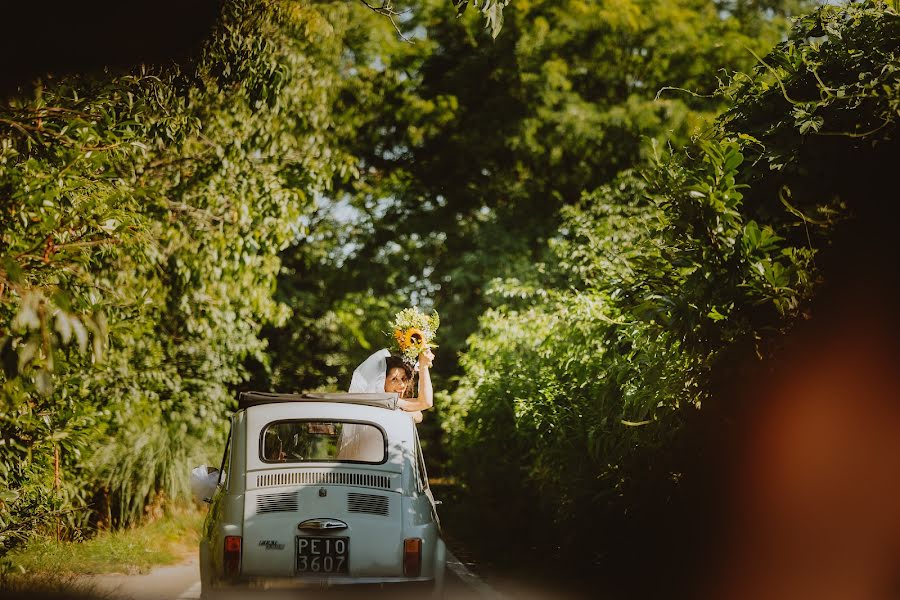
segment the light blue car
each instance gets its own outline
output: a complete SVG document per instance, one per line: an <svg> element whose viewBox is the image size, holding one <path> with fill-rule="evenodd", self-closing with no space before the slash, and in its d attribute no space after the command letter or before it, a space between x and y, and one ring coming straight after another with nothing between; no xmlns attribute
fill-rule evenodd
<svg viewBox="0 0 900 600"><path fill-rule="evenodd" d="M233 590L360 585L422 587L434 595L442 595L446 556L435 501L431 493L415 425L409 414L397 409L397 394L271 394L250 392L241 394L238 409L234 414L218 481L205 500L211 503L200 545L202 597L209 598L218 592Z"/></svg>

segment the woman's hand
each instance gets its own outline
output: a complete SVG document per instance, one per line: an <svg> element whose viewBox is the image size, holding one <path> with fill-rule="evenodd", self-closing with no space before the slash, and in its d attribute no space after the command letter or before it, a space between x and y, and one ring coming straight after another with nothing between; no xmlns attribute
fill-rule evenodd
<svg viewBox="0 0 900 600"><path fill-rule="evenodd" d="M433 363L435 357L431 349L427 349L419 355L418 359L419 369L426 369L432 367Z"/></svg>

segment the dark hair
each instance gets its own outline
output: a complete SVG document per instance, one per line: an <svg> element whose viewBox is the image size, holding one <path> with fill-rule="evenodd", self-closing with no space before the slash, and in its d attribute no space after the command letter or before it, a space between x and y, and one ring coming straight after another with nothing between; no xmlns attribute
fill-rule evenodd
<svg viewBox="0 0 900 600"><path fill-rule="evenodd" d="M412 379L413 375L413 368L400 357L392 355L386 358L386 368L385 375L389 374L392 369L401 368L405 371L407 378Z"/></svg>

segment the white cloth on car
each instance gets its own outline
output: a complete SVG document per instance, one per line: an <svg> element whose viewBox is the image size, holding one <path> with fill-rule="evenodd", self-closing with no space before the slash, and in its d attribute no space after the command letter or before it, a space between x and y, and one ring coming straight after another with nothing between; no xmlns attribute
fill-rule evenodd
<svg viewBox="0 0 900 600"><path fill-rule="evenodd" d="M205 464L197 467L191 471L190 480L191 490L195 498L199 501L210 501L215 493L218 484L220 473L218 469L213 469L210 471Z"/></svg>

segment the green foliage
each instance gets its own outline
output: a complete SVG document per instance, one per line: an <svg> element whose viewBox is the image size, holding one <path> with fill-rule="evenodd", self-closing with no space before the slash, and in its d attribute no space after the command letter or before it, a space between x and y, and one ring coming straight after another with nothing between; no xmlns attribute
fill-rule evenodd
<svg viewBox="0 0 900 600"><path fill-rule="evenodd" d="M845 205L856 215L861 211L878 210L874 195L885 168L890 168L890 148L896 148L895 129L898 103L898 53L896 41L900 35L900 17L895 10L877 2L862 2L843 7L826 6L796 22L791 37L779 45L755 67L754 73L736 77L722 91L727 98L741 98L720 120L721 133L736 138L748 160L757 163L764 161L768 169L756 169L751 180L755 205L761 214L776 212L787 206L793 214L801 213L813 234L817 223L828 221ZM814 173L855 173L855 177L813 177ZM805 237L807 228L797 229L797 234Z"/></svg>
<svg viewBox="0 0 900 600"><path fill-rule="evenodd" d="M402 29L416 39L414 45L385 40L386 23L375 23L349 45L355 61L353 75L346 80L335 109L341 116L341 134L349 153L359 158L359 175L333 205L341 224L328 236L333 248L312 268L324 291L305 305L320 316L315 329L328 328L343 306L371 296L392 302L395 309L411 304L437 308L445 319L435 376L459 375L457 359L483 310L493 302L485 293L494 278L528 277L545 258L546 244L559 222L559 208L576 204L583 193L613 180L618 172L649 161L648 139L680 145L708 125L713 114L723 106L721 98L711 97L722 71L752 67L753 51L761 54L781 38L792 3L775 3L762 7L742 2L722 6L689 0L663 4L643 1L589 2L582 0L519 2L506 8L502 33L494 41L484 29L484 19L469 10L459 20L446 19L446 0L416 3ZM353 351L351 331L367 329L366 316L335 335L310 340L309 323L299 320L272 334L276 372L299 373L317 356L344 356ZM343 383L349 379L345 360L333 358L321 368L323 377ZM456 2L485 10L499 8L503 2ZM284 301L293 306L293 283L284 278ZM689 89L695 94L667 90L659 99L657 93L666 86ZM376 306L363 306L362 315L380 315ZM300 339L316 345L296 354ZM306 264L287 255L286 264Z"/></svg>
<svg viewBox="0 0 900 600"><path fill-rule="evenodd" d="M875 2L842 7L827 6L797 21L791 35L747 74L737 73L720 91L734 103L702 138L636 174L626 173L562 211L562 225L549 245L556 260L548 261L549 276L501 280L494 285L496 309L486 312L470 339L456 412L446 425L454 437L454 455L474 498L486 500L485 523L510 523L509 535L523 535L515 524L528 515L555 520L558 533L532 535L568 549L568 557L616 556L621 539L612 532L648 504L672 498L691 459L702 451L695 423L727 428L727 419L718 422L703 410L729 401L715 393L740 375L742 368L770 356L797 321L810 318L815 291L836 274L832 261L823 261L851 216L870 225L885 208L871 193L885 186L897 151L897 12ZM520 518L499 519L502 511Z"/></svg>
<svg viewBox="0 0 900 600"><path fill-rule="evenodd" d="M900 91L897 10L873 2L824 7L798 21L784 40L786 17L804 5L787 2L677 2L557 0L453 2L478 9L449 20L446 0L421 1L410 18L396 24L417 43L400 41L388 20L358 4L229 0L202 52L187 64L143 67L91 77L46 78L0 108L0 516L0 554L48 527L74 537L89 520L111 526L134 523L153 505L183 494L190 464L217 460L224 414L242 385L285 390L343 388L353 367L384 340L386 326L401 307L437 308L443 317L437 374L459 384L452 401L439 392L440 417L453 438L454 460L487 521L511 524L510 536L529 537L519 517L537 514L561 526L537 531L543 541L569 549L600 539L584 558L614 551L604 526L650 499L671 499L693 448L689 425L714 401L718 383L733 377L744 361L769 356L785 332L810 314L810 298L828 276L830 243L850 218L874 220L883 208L874 192L893 170ZM431 457L445 450L427 440Z"/></svg>
<svg viewBox="0 0 900 600"><path fill-rule="evenodd" d="M470 3L476 8L481 11L486 21L486 27L490 30L492 37L496 38L502 29L503 21L503 9L510 4L510 0L451 0L457 9L457 13L460 17L466 10Z"/></svg>
<svg viewBox="0 0 900 600"><path fill-rule="evenodd" d="M0 509L2 548L7 548L63 509L69 531L84 525L91 507L106 524L125 524L140 519L149 500L183 494L190 460L217 459L224 413L233 403L234 388L248 377L246 361L265 363L262 326L285 321L288 309L273 299L280 252L303 232L303 217L315 208L313 200L353 166L330 142L332 95L340 61L340 28L346 24L346 8L238 0L224 4L218 26L195 61L180 67L139 67L127 74L43 80L32 93L11 99L0 115L0 189L7 200L0 218L3 253L0 263L0 342L4 365L0 403L0 489L4 490ZM60 476L54 478L58 451Z"/></svg>

